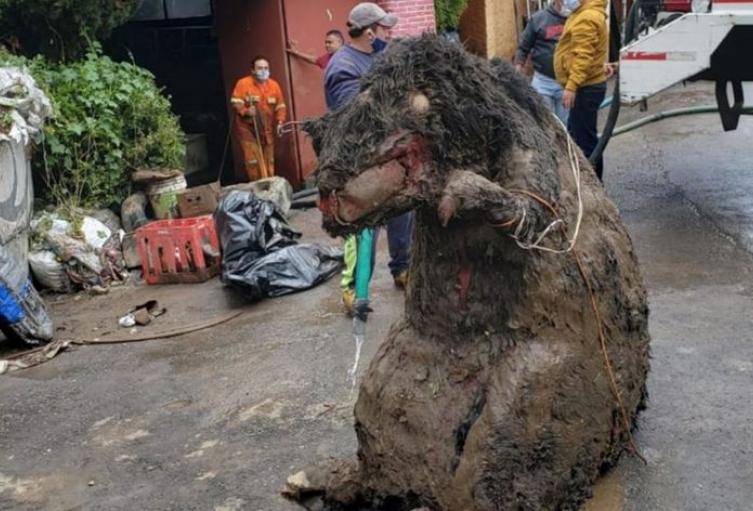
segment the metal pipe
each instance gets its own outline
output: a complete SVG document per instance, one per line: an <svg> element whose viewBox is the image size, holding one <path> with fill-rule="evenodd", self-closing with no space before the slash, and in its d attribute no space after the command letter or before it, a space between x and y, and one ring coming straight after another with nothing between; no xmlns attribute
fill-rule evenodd
<svg viewBox="0 0 753 511"><path fill-rule="evenodd" d="M292 195L293 200L296 200L314 195L318 193L318 188L310 188L308 189L304 189L294 193Z"/></svg>
<svg viewBox="0 0 753 511"><path fill-rule="evenodd" d="M592 164L598 162L602 156L610 140L618 118L621 106L619 99L620 84L619 69L615 75L615 83L612 98L617 98L617 100L611 102L609 111L603 131L596 146L589 157L589 160ZM614 4L610 2L610 13L609 24L610 28L609 47L609 54L615 55L619 54L620 42L621 37L617 26L617 21Z"/></svg>
<svg viewBox="0 0 753 511"><path fill-rule="evenodd" d="M304 198L302 199L295 200L291 202L291 209L300 209L313 208L317 206L317 198Z"/></svg>
<svg viewBox="0 0 753 511"><path fill-rule="evenodd" d="M689 115L693 115L713 113L718 113L718 107L715 105L706 105L702 106L679 108L656 113L637 120L630 122L615 129L612 134L613 137L619 135L635 130L648 124L675 117ZM740 112L744 115L753 115L753 107L746 107Z"/></svg>

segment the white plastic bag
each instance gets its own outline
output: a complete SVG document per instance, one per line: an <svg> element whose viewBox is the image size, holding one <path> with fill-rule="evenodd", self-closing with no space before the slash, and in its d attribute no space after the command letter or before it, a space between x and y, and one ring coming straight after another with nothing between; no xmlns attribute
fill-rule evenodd
<svg viewBox="0 0 753 511"><path fill-rule="evenodd" d="M28 258L32 273L37 281L44 287L59 293L65 293L70 291L71 283L66 273L64 265L57 258L54 252L50 250L43 250L30 253Z"/></svg>

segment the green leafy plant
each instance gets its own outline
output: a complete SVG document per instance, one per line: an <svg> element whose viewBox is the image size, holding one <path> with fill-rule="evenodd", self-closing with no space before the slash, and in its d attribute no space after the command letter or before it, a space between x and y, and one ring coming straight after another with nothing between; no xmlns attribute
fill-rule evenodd
<svg viewBox="0 0 753 511"><path fill-rule="evenodd" d="M85 54L89 46L88 39L101 40L109 36L112 29L126 22L141 2L137 0L0 0L0 37L27 55L45 54L50 59L66 61L79 58Z"/></svg>
<svg viewBox="0 0 753 511"><path fill-rule="evenodd" d="M96 43L81 61L68 64L52 63L41 57L25 62L31 73L52 100L55 114L45 125L43 139L32 160L35 172L42 176L45 186L40 192L45 202L69 208L86 207L102 207L121 202L130 192L129 172L136 168L157 167L181 168L184 160L184 135L180 129L177 117L171 113L169 99L162 95L150 72L131 63L119 63L103 56ZM0 65L19 64L19 57L0 56Z"/></svg>
<svg viewBox="0 0 753 511"><path fill-rule="evenodd" d="M10 111L5 107L0 106L0 133L9 133L11 128L12 128L13 122Z"/></svg>
<svg viewBox="0 0 753 511"><path fill-rule="evenodd" d="M467 6L468 0L434 0L436 14L437 26L438 30L447 30L456 29L458 26L460 18Z"/></svg>

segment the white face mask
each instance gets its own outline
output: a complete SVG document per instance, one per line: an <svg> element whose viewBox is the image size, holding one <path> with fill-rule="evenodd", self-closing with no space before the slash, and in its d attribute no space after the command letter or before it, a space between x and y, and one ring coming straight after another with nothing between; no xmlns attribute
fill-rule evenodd
<svg viewBox="0 0 753 511"><path fill-rule="evenodd" d="M563 0L562 7L560 11L561 14L566 17L570 15L581 6L581 0Z"/></svg>

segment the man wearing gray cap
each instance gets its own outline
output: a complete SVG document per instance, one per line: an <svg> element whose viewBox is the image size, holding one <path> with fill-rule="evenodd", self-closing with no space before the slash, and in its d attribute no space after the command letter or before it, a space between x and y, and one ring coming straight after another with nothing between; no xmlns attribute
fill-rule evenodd
<svg viewBox="0 0 753 511"><path fill-rule="evenodd" d="M391 29L399 21L395 15L389 14L376 4L369 2L362 2L355 6L350 12L347 23L348 31L351 41L340 49L332 58L325 74L325 99L329 110L334 110L358 93L361 77L367 73L373 61L374 54L384 48L391 37Z"/></svg>
<svg viewBox="0 0 753 511"><path fill-rule="evenodd" d="M359 93L361 78L368 72L374 60L375 54L382 50L391 38L391 30L398 21L397 15L389 14L373 2L361 2L350 11L347 23L348 31L351 41L334 54L325 72L325 96L328 109L334 111ZM412 226L412 213L407 213L390 220L387 225L387 229L390 258L389 266L396 286L400 288L405 287L409 263ZM349 313L359 313L355 295L357 256L359 235L347 238L344 249L346 265L342 275L343 301ZM372 240L372 254L376 245L376 235L378 231L374 231ZM368 303L362 300L364 312L368 307Z"/></svg>

